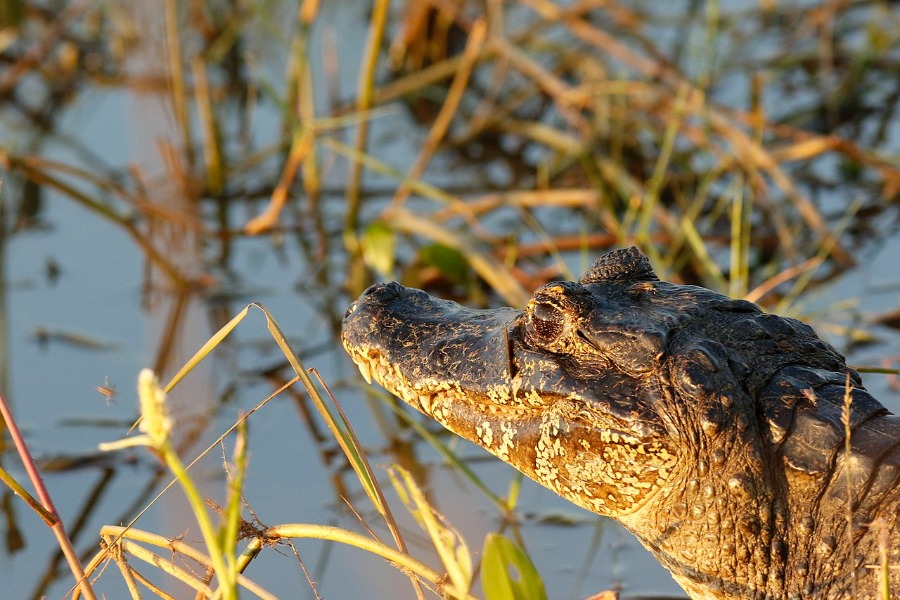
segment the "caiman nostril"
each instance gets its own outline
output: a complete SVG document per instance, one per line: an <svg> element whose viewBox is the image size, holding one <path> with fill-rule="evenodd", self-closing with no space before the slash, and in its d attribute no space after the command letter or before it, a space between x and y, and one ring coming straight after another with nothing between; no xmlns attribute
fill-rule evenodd
<svg viewBox="0 0 900 600"><path fill-rule="evenodd" d="M403 287L394 281L389 283L382 283L373 285L368 288L362 293L361 298L367 301L372 301L387 302L397 297L401 292Z"/></svg>
<svg viewBox="0 0 900 600"><path fill-rule="evenodd" d="M359 310L368 306L384 305L392 301L401 295L404 289L401 285L395 282L375 284L367 288L356 301L351 304L345 313L344 318L346 320Z"/></svg>

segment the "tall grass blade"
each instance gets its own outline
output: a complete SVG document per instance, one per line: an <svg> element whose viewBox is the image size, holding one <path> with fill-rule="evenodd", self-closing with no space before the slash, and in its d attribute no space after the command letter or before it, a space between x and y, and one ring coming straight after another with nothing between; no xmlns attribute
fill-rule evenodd
<svg viewBox="0 0 900 600"><path fill-rule="evenodd" d="M292 349L276 321L265 307L257 303L252 303L247 306L211 337L172 379L165 389L170 390L216 347L247 315L251 307L259 309L265 316L268 330L300 380L335 439L348 459L370 500L384 518L399 548L405 551L405 546L400 533L364 453L349 423L338 406L336 415L324 401L316 386ZM422 591L416 588L417 596ZM413 580L415 586L419 585Z"/></svg>
<svg viewBox="0 0 900 600"><path fill-rule="evenodd" d="M166 393L170 393L179 382L186 376L222 342L230 333L247 315L252 304L246 307L221 328L211 337L201 347L182 367L170 380L163 389Z"/></svg>
<svg viewBox="0 0 900 600"><path fill-rule="evenodd" d="M504 501L489 489L465 461L461 459L438 438L419 422L394 402L384 402L409 426L423 439L427 442L452 465L454 469L460 473L467 479L493 503L501 510L506 511L510 509L510 503Z"/></svg>
<svg viewBox="0 0 900 600"><path fill-rule="evenodd" d="M212 196L219 196L225 188L228 169L224 161L224 157L221 146L222 142L219 125L210 92L207 74L207 69L203 56L198 56L193 59L191 64L194 83L197 111L203 133L202 142L203 146L207 185L209 192Z"/></svg>
<svg viewBox="0 0 900 600"><path fill-rule="evenodd" d="M164 0L165 36L167 48L169 84L171 88L171 96L175 120L182 138L182 150L189 166L193 166L195 161L193 151L194 146L189 111L189 105L181 44L178 9L178 0Z"/></svg>
<svg viewBox="0 0 900 600"><path fill-rule="evenodd" d="M234 573L238 572L235 556L241 527L242 495L248 460L247 451L247 419L239 419L237 427L237 434L233 454L233 466L228 473L228 484L227 503L224 516L224 524L220 532L220 542L229 567Z"/></svg>
<svg viewBox="0 0 900 600"><path fill-rule="evenodd" d="M360 112L367 111L372 105L374 97L375 79L378 64L377 60L381 47L386 26L390 0L375 0L372 10L365 51L357 87L356 110ZM357 233L363 162L353 160L348 178L346 194L347 204L346 218L344 230L345 245L352 255L358 251L355 239ZM359 122L355 144L353 148L356 155L364 155L368 138L368 120L363 120Z"/></svg>
<svg viewBox="0 0 900 600"><path fill-rule="evenodd" d="M473 572L471 556L463 538L449 525L444 524L408 471L395 464L389 471L393 485L402 499L408 505L408 509L427 533L447 572L450 580L457 590L466 591L470 589Z"/></svg>
<svg viewBox="0 0 900 600"><path fill-rule="evenodd" d="M749 286L750 212L744 197L743 177L738 174L732 187L733 191L731 207L731 232L729 294L733 298L743 298L746 294Z"/></svg>

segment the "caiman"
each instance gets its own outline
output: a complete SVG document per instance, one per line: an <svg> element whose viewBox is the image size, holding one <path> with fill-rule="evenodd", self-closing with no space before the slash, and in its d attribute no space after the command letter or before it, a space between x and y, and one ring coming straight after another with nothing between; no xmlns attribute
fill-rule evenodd
<svg viewBox="0 0 900 600"><path fill-rule="evenodd" d="M603 255L578 282L551 282L537 289L524 309L471 309L395 283L371 286L349 309L342 324L342 343L369 383L373 379L410 405L579 506L618 521L648 548L692 598L792 599L797 598L882 598L887 584L891 598L900 598L900 421L866 391L857 372L847 367L844 357L803 322L766 313L749 301L732 299L704 288L661 281L638 249L628 248Z"/></svg>

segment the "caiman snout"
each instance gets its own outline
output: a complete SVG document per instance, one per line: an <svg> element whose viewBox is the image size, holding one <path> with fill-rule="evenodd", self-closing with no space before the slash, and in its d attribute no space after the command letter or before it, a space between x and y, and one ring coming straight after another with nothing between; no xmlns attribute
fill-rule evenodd
<svg viewBox="0 0 900 600"><path fill-rule="evenodd" d="M375 284L367 288L360 296L358 300L353 302L345 313L344 320L354 313L359 305L363 302L388 303L400 296L404 288L399 284L395 282L389 283L383 283Z"/></svg>

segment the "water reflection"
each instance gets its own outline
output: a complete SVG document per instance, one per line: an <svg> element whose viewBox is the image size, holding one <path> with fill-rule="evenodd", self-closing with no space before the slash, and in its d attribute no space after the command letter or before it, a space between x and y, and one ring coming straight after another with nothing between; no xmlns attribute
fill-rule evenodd
<svg viewBox="0 0 900 600"><path fill-rule="evenodd" d="M541 282L581 271L585 262L607 247L638 241L668 278L710 286L796 314L806 310L840 344L855 345L870 323L827 308L836 299L867 294L851 267L889 250L896 224L898 143L889 55L898 32L876 6L833 13L835 35L828 54L814 55L821 29L795 27L798 7L742 8L722 15L715 29L693 12L631 6L579 7L569 14L545 1L484 9L476 3L410 4L381 23L366 2L168 3L78 3L57 11L35 7L0 35L3 177L0 242L0 382L27 430L83 559L95 553L100 525L131 522L168 481L168 475L147 452L97 455L96 443L121 437L135 416L134 379L142 366L168 377L251 300L262 302L275 314L306 366L315 366L335 390L375 463L401 464L477 549L486 531L508 528L526 543L550 588L575 597L621 582L637 590L678 592L666 574L649 562L633 561L633 541L609 552L616 535L554 497L524 484L521 523L514 524L422 438L429 435L467 459L493 496L511 494L510 471L427 423L394 411L392 401L361 385L334 341L346 304L375 279L394 278L478 305L515 304ZM371 524L380 522L305 393L291 386L250 420L252 462L246 490L248 505L268 524L303 520L360 528L349 504ZM171 395L179 423L177 445L184 458L195 456L248 409L290 380L290 372L260 320L253 316ZM4 491L2 516L8 559L0 567L16 598L63 594L70 586L48 534ZM410 584L381 561L323 544L302 544L300 552L322 595L353 597L377 589L407 597ZM195 543L200 538L177 493L171 493L138 523L142 528ZM269 555L254 563L252 577L287 597L310 587L293 560ZM222 502L221 448L196 466L205 494ZM876 332L890 342L861 357L896 368L896 340L888 325ZM402 528L415 552L432 556L411 518L402 516ZM97 587L121 596L123 583L110 571ZM382 52L366 68L367 44L380 36ZM559 554L577 546L584 555L559 567ZM2 463L20 478L17 461L6 451ZM779 51L769 56L753 40L765 38ZM352 560L360 577L346 578L343 561ZM893 277L891 260L873 278ZM829 285L839 277L852 278L845 289ZM44 350L27 341L33 335L47 342Z"/></svg>

